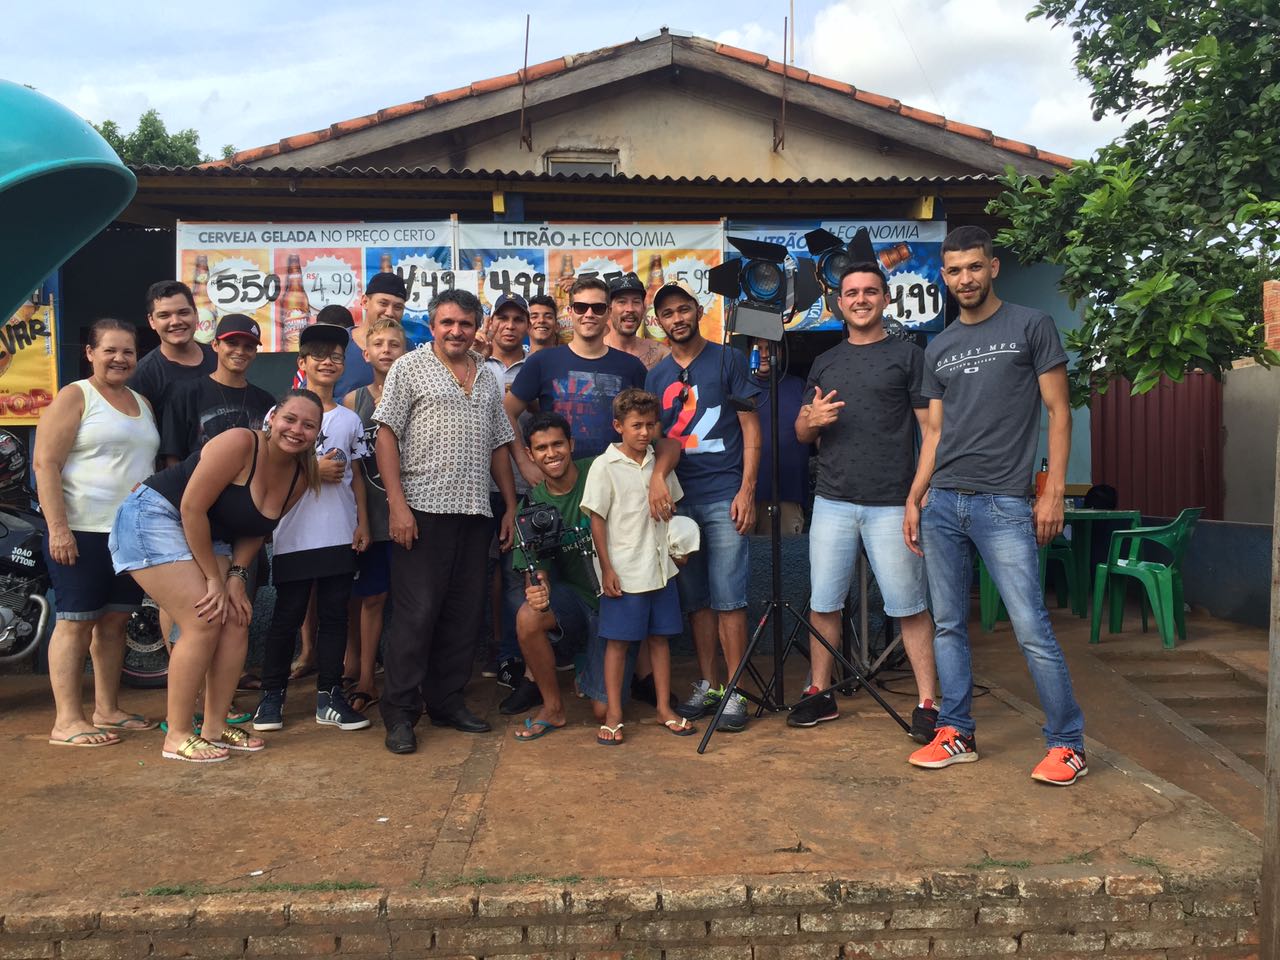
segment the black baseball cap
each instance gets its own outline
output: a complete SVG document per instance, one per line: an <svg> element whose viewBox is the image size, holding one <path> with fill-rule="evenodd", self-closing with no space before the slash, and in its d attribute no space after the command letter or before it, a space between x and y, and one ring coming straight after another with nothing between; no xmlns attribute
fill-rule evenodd
<svg viewBox="0 0 1280 960"><path fill-rule="evenodd" d="M219 321L215 330L214 338L220 340L235 335L247 336L252 339L260 346L261 342L260 328L257 322L247 315L237 313L223 316Z"/></svg>
<svg viewBox="0 0 1280 960"><path fill-rule="evenodd" d="M354 326L354 320L350 311L347 307L337 304L331 304L322 308L316 316L316 323L334 325L349 329Z"/></svg>
<svg viewBox="0 0 1280 960"><path fill-rule="evenodd" d="M330 343L346 348L350 341L349 332L344 328L335 324L318 322L309 325L302 330L299 337L299 347L313 342Z"/></svg>
<svg viewBox="0 0 1280 960"><path fill-rule="evenodd" d="M630 272L612 280L609 285L609 297L610 301L617 295L624 293L637 293L643 298L645 294L645 288L636 273Z"/></svg>
<svg viewBox="0 0 1280 960"><path fill-rule="evenodd" d="M387 294L397 297L402 300L407 300L407 289L404 281L397 273L389 272L380 272L371 277L366 286L365 295L370 296L377 294Z"/></svg>

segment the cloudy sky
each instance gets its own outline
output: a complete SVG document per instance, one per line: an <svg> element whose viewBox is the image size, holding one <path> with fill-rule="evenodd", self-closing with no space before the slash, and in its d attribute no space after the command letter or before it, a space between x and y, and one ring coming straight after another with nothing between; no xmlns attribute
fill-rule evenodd
<svg viewBox="0 0 1280 960"><path fill-rule="evenodd" d="M34 86L95 122L113 118L127 131L147 108L157 108L170 130L196 127L204 151L216 155L224 143L245 149L521 67L526 11L532 14L529 60L535 62L632 40L666 26L780 58L787 0L746 0L736 5L667 0L606 2L597 7L574 0L531 0L523 5L318 1L273 5L227 0L211 6L135 0L107 4L88 0L51 0L12 6L6 13L6 34L22 39L27 56L5 58L0 77ZM797 66L1061 153L1084 157L1121 131L1118 120L1092 121L1086 89L1073 73L1070 34L1024 17L1033 0L795 0Z"/></svg>

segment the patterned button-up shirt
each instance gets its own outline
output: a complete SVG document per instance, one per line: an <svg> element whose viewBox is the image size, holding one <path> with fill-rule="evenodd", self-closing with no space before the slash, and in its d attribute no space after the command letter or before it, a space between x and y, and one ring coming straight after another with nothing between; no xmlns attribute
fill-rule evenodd
<svg viewBox="0 0 1280 960"><path fill-rule="evenodd" d="M400 450L401 482L408 505L416 511L435 514L466 514L490 516L489 487L492 451L515 438L502 404L505 387L479 354L469 353L478 371L469 397L428 343L396 360L388 372L381 399L372 418L395 433Z"/></svg>

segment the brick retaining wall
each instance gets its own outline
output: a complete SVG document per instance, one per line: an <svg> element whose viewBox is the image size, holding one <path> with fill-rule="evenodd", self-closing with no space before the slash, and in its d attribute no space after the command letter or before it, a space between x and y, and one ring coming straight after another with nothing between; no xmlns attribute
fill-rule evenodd
<svg viewBox="0 0 1280 960"><path fill-rule="evenodd" d="M1175 877L1142 867L1107 870L1069 866L1027 870L938 873L925 877L859 881L798 876L466 887L443 890L358 891L341 893L241 893L196 897L134 897L111 901L19 901L3 905L0 960L168 958L337 957L358 958L625 960L808 960L1024 956L1047 960L1124 957L1134 960L1200 960L1257 957L1259 891L1255 875L1230 878Z"/></svg>

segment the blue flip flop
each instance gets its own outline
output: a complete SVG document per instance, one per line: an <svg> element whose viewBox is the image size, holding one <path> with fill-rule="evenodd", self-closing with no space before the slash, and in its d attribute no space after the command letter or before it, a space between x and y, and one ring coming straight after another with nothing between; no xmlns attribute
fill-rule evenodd
<svg viewBox="0 0 1280 960"><path fill-rule="evenodd" d="M517 735L513 735L516 740L520 742L525 742L538 739L553 731L561 728L544 720L535 720L527 717L524 724L526 730L530 731L529 735L521 737ZM533 732L535 727L542 727L537 732Z"/></svg>

